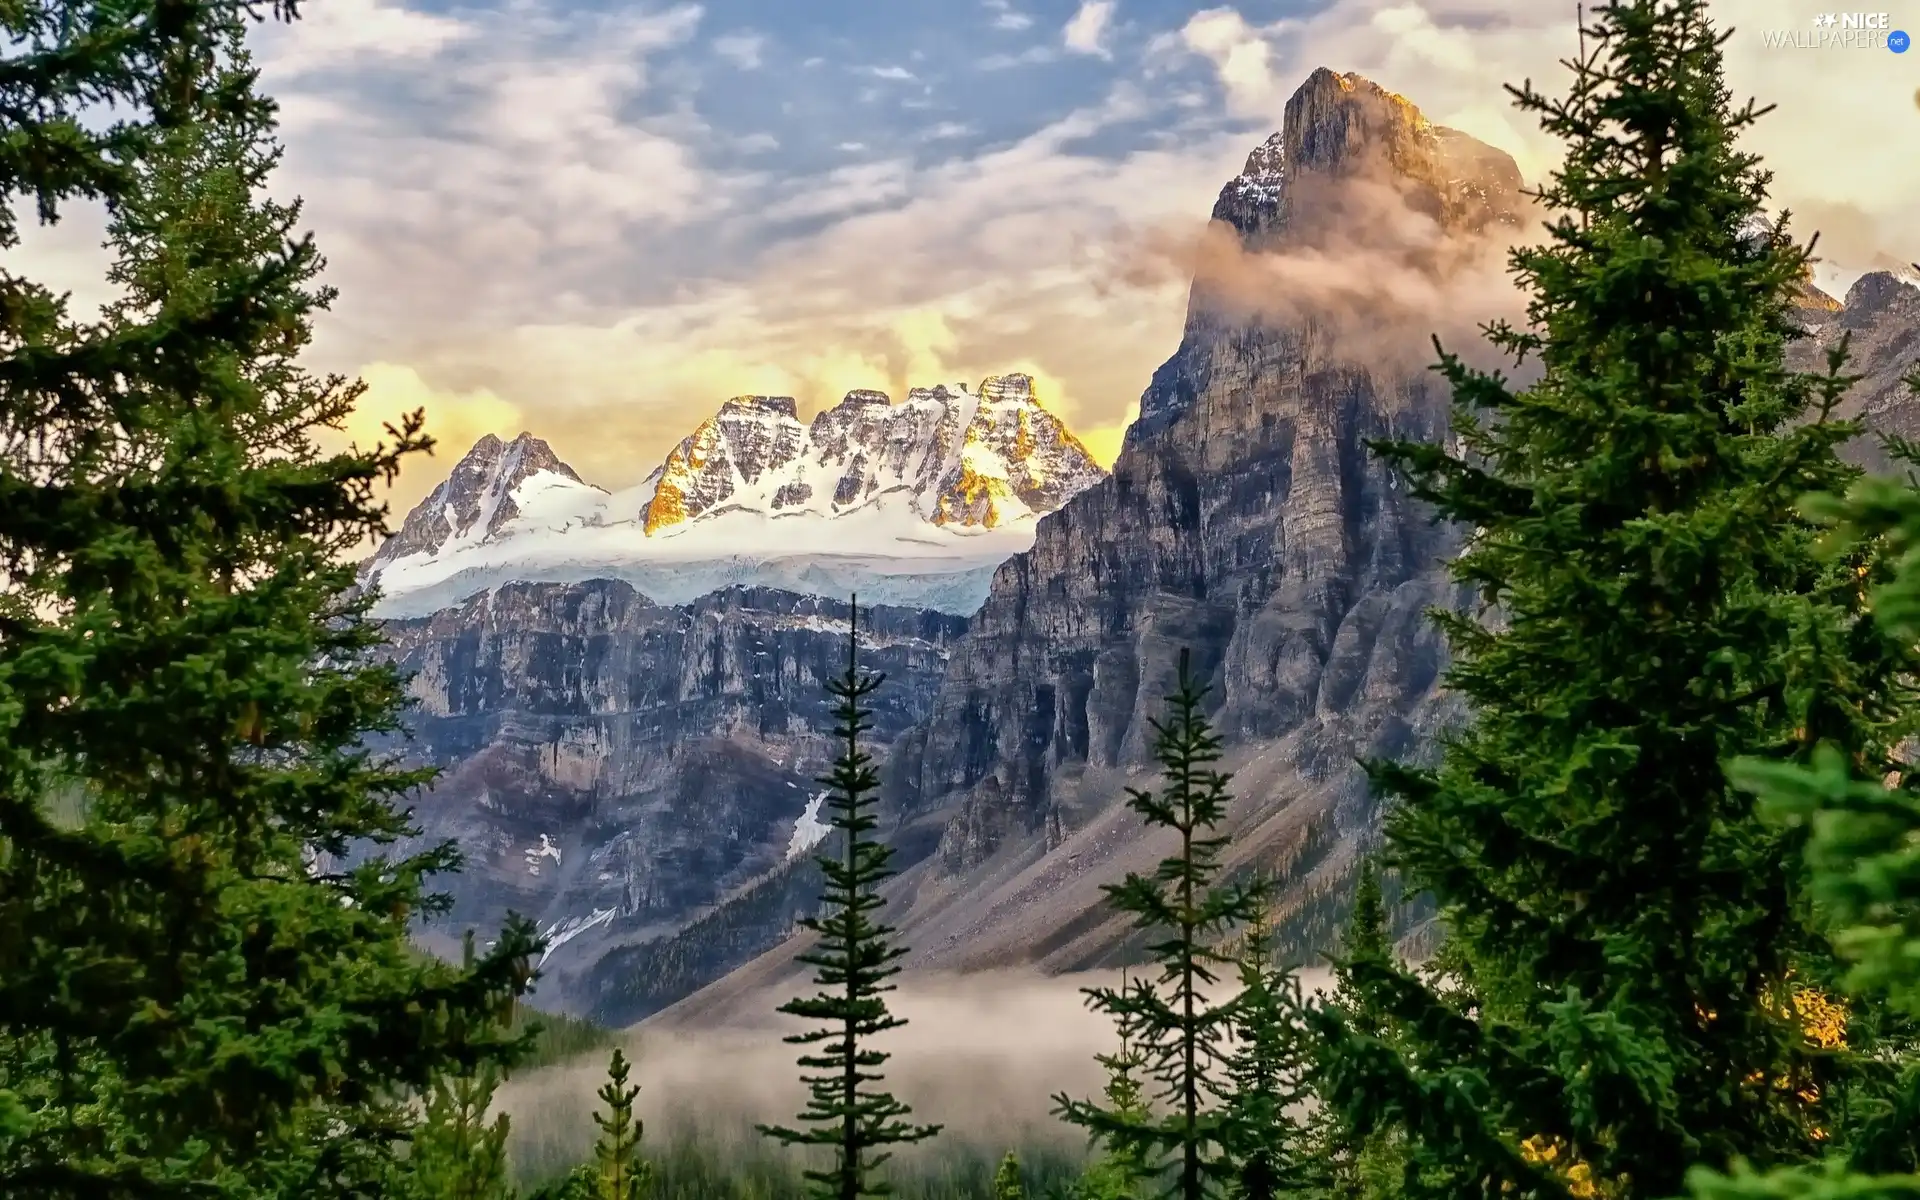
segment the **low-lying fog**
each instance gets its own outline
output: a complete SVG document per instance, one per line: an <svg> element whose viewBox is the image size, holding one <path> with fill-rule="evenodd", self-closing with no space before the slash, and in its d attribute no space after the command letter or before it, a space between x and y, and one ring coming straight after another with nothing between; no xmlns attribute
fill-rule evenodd
<svg viewBox="0 0 1920 1200"><path fill-rule="evenodd" d="M1011 1146L1084 1145L1084 1134L1051 1116L1054 1094L1095 1097L1106 1080L1094 1057L1117 1048L1110 1018L1088 1010L1082 987L1118 985L1120 973L1047 977L1015 971L976 974L901 978L888 1003L909 1024L876 1040L893 1057L883 1068L888 1089L915 1109L913 1120L945 1125L940 1142L972 1144L992 1154ZM717 1139L752 1138L754 1122L790 1124L806 1098L795 1059L801 1048L781 1042L781 1036L809 1026L773 1012L791 993L766 996L763 1021L700 1029L637 1027L622 1034L622 1044L636 1063L630 1080L641 1088L636 1106L650 1142L695 1133ZM591 1054L572 1064L533 1072L503 1085L496 1105L512 1116L515 1148L522 1155L546 1161L577 1161L586 1156L597 1132L591 1118L606 1071L606 1054ZM1301 976L1307 990L1326 987L1325 971L1308 971Z"/></svg>

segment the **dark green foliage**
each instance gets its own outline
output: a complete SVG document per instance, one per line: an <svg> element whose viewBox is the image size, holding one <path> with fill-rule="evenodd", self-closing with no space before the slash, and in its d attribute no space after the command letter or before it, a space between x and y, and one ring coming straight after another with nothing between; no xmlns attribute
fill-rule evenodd
<svg viewBox="0 0 1920 1200"><path fill-rule="evenodd" d="M1160 1086L1154 1098L1166 1103L1165 1115L1122 1114L1111 1106L1057 1096L1058 1114L1106 1144L1130 1150L1182 1200L1197 1200L1231 1181L1235 1167L1223 1150L1226 1049L1235 1011L1231 1000L1210 1000L1203 991L1221 983L1214 969L1234 966L1218 945L1238 926L1256 918L1265 899L1264 882L1222 883L1219 860L1227 839L1212 832L1228 813L1230 776L1209 766L1220 758L1220 742L1201 708L1208 690L1192 675L1189 655L1183 649L1167 721L1155 720L1156 754L1166 783L1161 794L1130 788L1128 804L1150 827L1178 834L1180 850L1161 862L1152 876L1133 875L1105 889L1114 908L1133 916L1134 926L1153 938L1146 949L1161 970L1156 980L1137 980L1124 989L1086 989L1091 1009L1112 1015L1120 1032L1143 1055L1145 1075Z"/></svg>
<svg viewBox="0 0 1920 1200"><path fill-rule="evenodd" d="M1433 771L1377 764L1373 781L1392 797L1386 860L1414 891L1431 891L1469 995L1450 999L1392 965L1354 963L1354 984L1396 1027L1396 1045L1360 1035L1329 1008L1314 1018L1331 1045L1326 1091L1359 1132L1402 1128L1416 1155L1404 1195L1663 1197L1679 1191L1687 1163L1798 1162L1817 1156L1826 1113L1794 1092L1827 1083L1838 1061L1811 1048L1779 1003L1790 970L1818 978L1829 952L1809 925L1798 833L1763 823L1721 765L1732 754L1790 760L1831 739L1864 776L1878 776L1910 717L1910 651L1858 616L1869 555L1822 559L1796 501L1806 489L1842 490L1855 474L1834 452L1857 428L1828 416L1849 382L1838 354L1818 376L1783 367L1805 255L1781 229L1756 229L1768 176L1734 142L1758 114L1731 106L1721 76L1719 40L1699 0L1636 0L1597 7L1568 99L1513 93L1568 150L1543 199L1555 215L1544 245L1514 252L1515 275L1532 293L1528 330L1492 327L1493 344L1541 364L1541 380L1522 392L1443 353L1463 455L1416 443L1376 446L1444 516L1477 530L1454 570L1500 617L1442 616L1455 658L1447 680L1475 713Z"/></svg>
<svg viewBox="0 0 1920 1200"><path fill-rule="evenodd" d="M640 1090L638 1085L628 1085L629 1065L620 1049L616 1048L612 1054L608 1070L608 1080L597 1093L605 1109L592 1115L601 1133L594 1148L595 1168L591 1193L593 1200L639 1200L645 1194L650 1175L650 1166L639 1152L645 1126L633 1113L633 1104Z"/></svg>
<svg viewBox="0 0 1920 1200"><path fill-rule="evenodd" d="M385 527L374 487L427 442L414 419L386 446L325 456L313 438L349 412L359 388L297 367L314 315L329 303L314 245L297 232L299 209L261 196L276 159L271 103L254 93L239 6L133 0L117 5L0 6L0 26L31 44L11 47L1 90L11 121L0 152L0 238L13 245L18 198L94 194L107 200L119 301L94 326L72 322L58 297L20 277L0 276L0 930L0 1193L12 1197L386 1195L391 1155L411 1121L400 1099L440 1074L511 1056L497 1017L530 979L531 927L517 922L471 971L422 961L407 948L410 921L436 906L423 881L457 862L451 848L334 871L349 846L390 843L415 831L395 804L428 777L363 748L368 735L394 731L404 693L393 671L370 663L379 638L351 593L350 551ZM76 108L119 100L128 122L97 134L80 129Z"/></svg>
<svg viewBox="0 0 1920 1200"><path fill-rule="evenodd" d="M1812 891L1836 929L1835 944L1850 966L1844 982L1857 996L1883 997L1888 1008L1909 1017L1920 1016L1920 790L1911 772L1888 784L1859 778L1842 749L1826 743L1806 767L1748 758L1730 768L1736 780L1759 796L1765 813L1775 820L1810 831L1806 854L1813 873ZM1891 480L1871 479L1858 482L1843 502L1827 494L1809 499L1809 512L1839 527L1831 548L1842 550L1878 538L1897 564L1896 573L1873 594L1873 611L1880 624L1909 641L1920 640L1920 492ZM1726 1177L1702 1167L1688 1177L1695 1200L1913 1200L1920 1195L1920 1175L1909 1158L1895 1175L1869 1175L1835 1159L1819 1169L1788 1169L1760 1175L1743 1168ZM1910 1134L1913 1124L1911 1106L1900 1122ZM1920 375L1908 381L1920 392Z"/></svg>
<svg viewBox="0 0 1920 1200"><path fill-rule="evenodd" d="M873 813L879 779L860 737L871 728L864 702L885 678L861 672L858 660L857 597L849 609L848 667L843 676L826 684L835 701L841 752L830 774L817 781L829 788L830 844L837 842L838 858L831 849L818 859L825 882L821 915L799 922L818 939L797 961L815 968L819 993L790 1001L777 1011L824 1025L783 1039L791 1044L823 1047L798 1059L800 1067L820 1074L802 1076L812 1095L799 1120L813 1128L761 1127L761 1132L786 1144L830 1148L834 1166L805 1172L820 1197L839 1200L889 1195L891 1188L876 1172L890 1157L887 1147L933 1138L941 1127L909 1124L910 1109L889 1093L871 1087L884 1079L877 1070L890 1056L872 1046L875 1036L906 1024L889 1013L884 996L906 950L892 941L894 930L874 919L883 902L877 887L890 876L891 849L872 835L878 823Z"/></svg>
<svg viewBox="0 0 1920 1200"><path fill-rule="evenodd" d="M1227 1084L1222 1138L1233 1175L1231 1194L1241 1200L1266 1200L1308 1193L1326 1184L1325 1163L1308 1143L1304 1107L1309 1100L1312 1052L1302 1020L1304 1003L1297 974L1275 964L1264 919L1258 917L1244 938L1239 962L1240 988L1232 1019L1233 1047L1225 1063Z"/></svg>

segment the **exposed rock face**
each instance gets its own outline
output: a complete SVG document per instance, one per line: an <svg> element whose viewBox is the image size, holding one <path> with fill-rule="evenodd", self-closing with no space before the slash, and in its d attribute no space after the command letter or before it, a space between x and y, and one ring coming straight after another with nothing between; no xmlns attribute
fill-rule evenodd
<svg viewBox="0 0 1920 1200"><path fill-rule="evenodd" d="M469 863L448 885L457 903L444 928L496 929L509 908L533 916L564 942L547 964L541 1002L569 1004L572 975L614 943L671 932L719 897L809 847L818 826L808 815L830 752L831 713L821 683L845 669L847 605L768 590L731 589L686 606L656 606L622 583L510 585L428 618L390 624L396 663L413 676L415 753L447 772L415 805L428 840L455 839ZM965 619L942 614L862 607L864 667L889 676L873 700L875 737L891 737L920 717Z"/></svg>
<svg viewBox="0 0 1920 1200"><path fill-rule="evenodd" d="M994 528L1013 518L1047 512L1103 474L1076 438L1036 400L1029 375L988 376L975 394L963 384L911 389L904 404L893 407L884 393L858 389L803 426L789 397L735 397L672 452L660 473L644 519L647 533L653 534L731 505L776 513L793 510L831 512L858 507L889 493L902 493L914 512L937 525Z"/></svg>
<svg viewBox="0 0 1920 1200"><path fill-rule="evenodd" d="M1329 355L1316 320L1250 319L1206 276L1195 279L1186 332L1176 354L1155 374L1113 474L1042 522L1032 551L1004 565L943 683L915 762L902 767L911 806L949 812L941 848L948 871L976 867L1010 840L1056 842L1083 819L1060 784L1086 769L1142 766L1182 646L1215 689L1216 720L1235 740L1294 738L1291 752L1302 776L1344 778L1357 801L1354 756L1406 751L1433 722L1442 648L1422 610L1455 601L1442 567L1454 545L1364 447L1368 438L1444 436L1448 397L1431 374ZM1313 249L1349 208L1345 184L1390 185L1409 207L1460 239L1517 223L1521 177L1508 156L1428 123L1411 105L1360 78L1319 70L1288 103L1285 129L1251 155L1244 173L1224 187L1213 213L1251 254Z"/></svg>
<svg viewBox="0 0 1920 1200"><path fill-rule="evenodd" d="M1841 408L1839 415L1863 420L1871 431L1920 440L1920 409L1904 379L1920 365L1920 272L1910 274L1879 271L1863 275L1849 288L1843 303L1829 313L1808 313L1813 336L1791 348L1794 360L1804 369L1824 370L1824 352L1846 336L1850 361L1844 369L1860 376ZM1907 469L1891 460L1873 438L1857 441L1849 455L1871 471L1891 471Z"/></svg>
<svg viewBox="0 0 1920 1200"><path fill-rule="evenodd" d="M1474 238L1493 226L1516 227L1522 208L1522 178L1510 156L1454 130L1429 123L1410 102L1358 76L1317 69L1286 105L1283 129L1251 153L1241 174L1221 189L1211 219L1232 232L1248 254L1322 246L1335 236L1350 236L1376 191L1387 190L1405 212L1429 218L1448 234ZM1129 447L1167 428L1213 386L1216 371L1245 376L1249 362L1296 360L1311 349L1311 322L1250 321L1236 287L1202 270L1192 284L1186 329L1176 353L1157 371L1142 397L1140 416L1126 434Z"/></svg>

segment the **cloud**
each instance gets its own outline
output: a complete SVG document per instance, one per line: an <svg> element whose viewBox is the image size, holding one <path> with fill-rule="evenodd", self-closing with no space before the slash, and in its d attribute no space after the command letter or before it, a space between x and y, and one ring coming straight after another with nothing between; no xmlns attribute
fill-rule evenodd
<svg viewBox="0 0 1920 1200"><path fill-rule="evenodd" d="M381 0L333 0L304 11L297 25L290 28L269 23L262 31L263 61L278 77L287 78L374 58L405 60L432 57L454 42L470 39L478 32L474 26L453 17L418 12Z"/></svg>
<svg viewBox="0 0 1920 1200"><path fill-rule="evenodd" d="M1034 19L1031 15L1013 8L1009 0L985 0L985 7L995 14L991 27L998 30L1016 32L1030 28L1034 23Z"/></svg>
<svg viewBox="0 0 1920 1200"><path fill-rule="evenodd" d="M713 40L713 48L716 53L742 70L757 70L763 63L762 55L767 39L762 35L747 33L723 35Z"/></svg>
<svg viewBox="0 0 1920 1200"><path fill-rule="evenodd" d="M1485 347L1480 328L1491 319L1525 323L1525 297L1514 287L1506 259L1516 236L1512 227L1497 225L1479 234L1446 229L1415 202L1404 182L1376 171L1335 179L1300 173L1292 178L1294 214L1283 244L1250 251L1236 231L1223 224L1186 221L1144 229L1132 238L1099 248L1088 268L1104 286L1164 288L1190 279L1212 309L1245 321L1308 329L1314 354L1418 372L1432 362L1432 336L1482 366L1505 365ZM1515 198L1523 207L1522 228L1538 229L1538 218L1525 199Z"/></svg>
<svg viewBox="0 0 1920 1200"><path fill-rule="evenodd" d="M606 246L667 237L676 226L714 213L733 192L716 186L695 145L703 134L650 79L650 61L693 37L701 14L693 7L595 12L542 8L537 2L467 16L471 36L440 45L428 66L376 85L358 62L287 76L275 52L265 53L265 85L286 104L305 107L300 127L289 131L281 186L300 193L331 263L330 279L354 300L351 317L328 325L327 338L365 344L359 330L405 329L416 336L505 324L573 303L568 294L606 261ZM297 39L305 22L286 32Z"/></svg>
<svg viewBox="0 0 1920 1200"><path fill-rule="evenodd" d="M1218 7L1193 14L1180 31L1181 40L1188 49L1206 58L1213 63L1231 109L1237 113L1263 115L1270 109L1277 84L1272 70L1270 47L1261 32L1248 24L1237 10Z"/></svg>
<svg viewBox="0 0 1920 1200"><path fill-rule="evenodd" d="M916 79L915 75L906 68L896 65L885 65L887 66L871 67L867 68L868 73L877 78L896 81L911 81Z"/></svg>
<svg viewBox="0 0 1920 1200"><path fill-rule="evenodd" d="M1112 54L1103 46L1102 42L1115 8L1114 0L1083 0L1075 14L1063 28L1063 43L1070 52L1110 59Z"/></svg>

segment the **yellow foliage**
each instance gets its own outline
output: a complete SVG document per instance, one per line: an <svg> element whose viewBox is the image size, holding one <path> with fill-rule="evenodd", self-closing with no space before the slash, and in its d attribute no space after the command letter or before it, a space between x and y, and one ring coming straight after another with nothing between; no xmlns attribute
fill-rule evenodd
<svg viewBox="0 0 1920 1200"><path fill-rule="evenodd" d="M1621 1191L1618 1187L1595 1178L1591 1165L1572 1154L1564 1139L1536 1134L1520 1142L1519 1149L1523 1159L1529 1163L1547 1167L1562 1179L1570 1193L1581 1200L1603 1200Z"/></svg>

